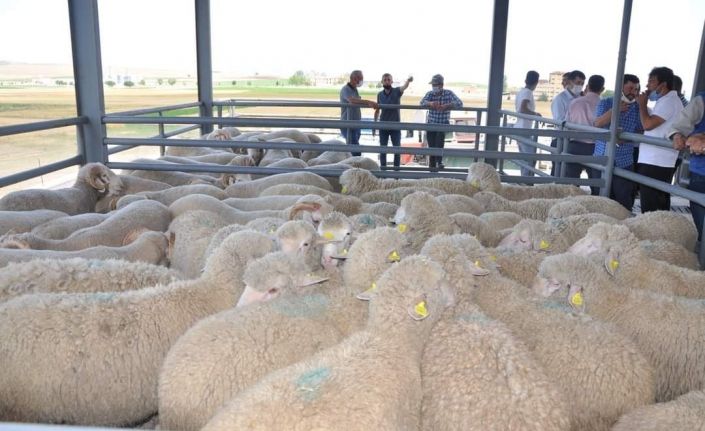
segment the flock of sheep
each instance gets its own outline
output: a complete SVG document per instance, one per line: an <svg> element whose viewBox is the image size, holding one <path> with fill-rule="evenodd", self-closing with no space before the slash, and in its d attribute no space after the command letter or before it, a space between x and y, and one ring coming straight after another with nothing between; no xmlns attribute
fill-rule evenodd
<svg viewBox="0 0 705 431"><path fill-rule="evenodd" d="M613 200L587 195L575 186L549 184L530 187L502 184L492 165L471 164L466 181L442 178L411 180L377 179L371 171L380 169L373 160L343 152L240 151L237 141L322 142L317 136L295 130L243 133L231 127L213 132L207 138L233 142L233 149L171 146L157 163L176 163L284 167L304 170L268 176L150 171L115 173L98 162L81 167L74 185L66 189L13 191L0 200L0 421L32 422L124 427L141 426L178 431L343 429L348 430L705 430L705 278L694 252L697 231L691 221L678 213L656 212L635 217ZM341 170L339 178L325 178L305 170L308 165Z"/></svg>

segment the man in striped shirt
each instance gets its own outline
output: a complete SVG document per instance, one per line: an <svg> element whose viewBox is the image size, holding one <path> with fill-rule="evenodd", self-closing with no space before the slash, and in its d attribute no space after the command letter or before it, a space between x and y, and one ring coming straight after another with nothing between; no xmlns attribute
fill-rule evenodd
<svg viewBox="0 0 705 431"><path fill-rule="evenodd" d="M439 74L435 74L431 80L432 90L425 95L420 102L420 105L428 109L427 124L449 124L450 116L450 110L456 108L462 108L463 102L450 90L444 89L444 77ZM426 131L428 146L431 148L444 148L445 132ZM444 167L441 156L430 156L429 167L433 172Z"/></svg>

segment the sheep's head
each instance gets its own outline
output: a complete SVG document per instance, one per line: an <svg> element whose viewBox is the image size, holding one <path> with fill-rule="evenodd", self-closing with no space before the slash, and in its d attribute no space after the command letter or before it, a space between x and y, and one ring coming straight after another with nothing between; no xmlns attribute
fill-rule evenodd
<svg viewBox="0 0 705 431"><path fill-rule="evenodd" d="M352 242L353 229L352 224L346 216L338 212L332 212L326 216L318 226L319 243L323 244L321 261L324 268L332 268L337 266L340 260L347 257L348 250Z"/></svg>
<svg viewBox="0 0 705 431"><path fill-rule="evenodd" d="M243 280L245 284L245 288L236 306L241 307L254 303L268 301L297 288L325 281L327 278L316 277L309 273L302 256L289 254L282 252L274 252L266 255L249 263L243 275Z"/></svg>
<svg viewBox="0 0 705 431"><path fill-rule="evenodd" d="M508 210L512 206L508 200L497 194L493 192L487 191L483 191L477 193L473 195L473 198L481 204L482 204L486 212L497 211L503 211Z"/></svg>
<svg viewBox="0 0 705 431"><path fill-rule="evenodd" d="M406 242L402 234L393 228L383 227L362 234L351 246L347 255L346 263L343 269L343 279L346 285L350 287L370 288L377 277L388 268L402 259Z"/></svg>
<svg viewBox="0 0 705 431"><path fill-rule="evenodd" d="M568 198L559 202L555 204L549 209L547 217L547 221L552 220L562 219L572 215L587 214L588 210L581 204L575 201Z"/></svg>
<svg viewBox="0 0 705 431"><path fill-rule="evenodd" d="M576 311L583 312L585 308L585 299L583 294L588 282L592 284L600 284L604 282L597 267L589 258L565 253L546 257L542 262L531 289L539 296L548 297L556 296L566 301Z"/></svg>
<svg viewBox="0 0 705 431"><path fill-rule="evenodd" d="M367 293L366 299L371 300L369 320L376 326L389 326L394 327L405 322L424 320L429 323L435 322L439 318L446 306L453 303L452 293L445 279L445 273L439 265L427 257L416 255L408 258L384 272L376 282L376 288L372 291ZM427 334L431 325L423 326L423 331Z"/></svg>
<svg viewBox="0 0 705 431"><path fill-rule="evenodd" d="M205 139L210 140L215 140L226 141L232 139L232 137L230 131L225 129L216 129L208 134Z"/></svg>
<svg viewBox="0 0 705 431"><path fill-rule="evenodd" d="M496 170L495 167L489 164L480 162L476 162L469 166L467 180L471 185L481 191L499 192L501 189L501 183L499 174Z"/></svg>
<svg viewBox="0 0 705 431"><path fill-rule="evenodd" d="M444 209L434 196L425 192L417 192L406 196L402 199L400 207L396 211L393 222L401 233L406 233L414 230L422 226L430 224L437 226L448 224L450 220Z"/></svg>
<svg viewBox="0 0 705 431"><path fill-rule="evenodd" d="M552 234L548 226L543 222L536 220L524 219L512 228L511 233L504 238L498 245L499 248L504 248L515 251L531 250L540 251L550 251L552 243Z"/></svg>
<svg viewBox="0 0 705 431"><path fill-rule="evenodd" d="M27 235L32 235L27 233L21 234L17 234L14 230L10 230L5 234L0 237L0 248L11 249L31 249L29 242L25 239Z"/></svg>
<svg viewBox="0 0 705 431"><path fill-rule="evenodd" d="M490 253L480 242L477 238L469 234L454 234L449 237L455 246L462 250L468 262L472 264L471 273L476 276L486 275L492 272L497 272L498 268L495 255Z"/></svg>
<svg viewBox="0 0 705 431"><path fill-rule="evenodd" d="M358 195L365 192L370 191L375 189L378 180L372 173L367 170L356 168L352 168L344 171L340 176L339 181L342 187L341 193L345 194L349 193L354 195Z"/></svg>
<svg viewBox="0 0 705 431"><path fill-rule="evenodd" d="M294 220L300 215L303 220L309 222L315 226L317 226L325 216L333 210L333 206L327 202L323 197L316 195L306 195L298 199L296 204L291 207L289 214L289 219Z"/></svg>
<svg viewBox="0 0 705 431"><path fill-rule="evenodd" d="M606 268L609 273L614 275L619 265L619 259L621 255L631 250L638 250L638 240L630 231L628 227L621 225L615 225L599 222L589 228L586 236L575 243L568 249L568 253L570 253L581 256L598 256L604 259Z"/></svg>
<svg viewBox="0 0 705 431"><path fill-rule="evenodd" d="M85 165L79 170L77 182L83 181L99 193L105 193L109 191L109 187L111 183L111 180L115 180L116 185L115 188L116 192L119 191L118 182L118 177L109 169L101 163L90 163Z"/></svg>
<svg viewBox="0 0 705 431"><path fill-rule="evenodd" d="M252 175L248 173L225 173L220 176L217 185L223 188L239 182L250 181L252 180ZM238 155L232 159L227 165L230 166L235 166L252 167L256 166L254 159L248 155Z"/></svg>

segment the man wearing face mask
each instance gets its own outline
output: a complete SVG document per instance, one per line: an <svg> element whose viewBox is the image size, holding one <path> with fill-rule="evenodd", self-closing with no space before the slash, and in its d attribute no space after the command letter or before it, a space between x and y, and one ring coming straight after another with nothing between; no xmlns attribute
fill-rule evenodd
<svg viewBox="0 0 705 431"><path fill-rule="evenodd" d="M574 70L563 75L564 79L564 90L553 98L551 105L552 118L556 121L563 122L565 119L569 104L575 99L581 96L581 92L586 78L583 72L579 70ZM555 148L557 147L557 138L554 138L551 142L551 146ZM550 175L555 176L555 164L553 164Z"/></svg>
<svg viewBox="0 0 705 431"><path fill-rule="evenodd" d="M409 77L402 86L392 88L393 79L391 74L385 73L382 77L382 82L383 90L378 93L377 98L377 103L381 105L400 105L402 94L408 87L413 78ZM401 134L401 130L388 130L380 129L379 132L380 145L386 147L390 138L393 146L400 147ZM400 122L400 109L383 109L382 108L380 118L380 109L376 109L374 116L375 121L379 119L383 122ZM394 168L400 167L400 154L394 154ZM386 153L380 153L380 165L385 167L387 155Z"/></svg>
<svg viewBox="0 0 705 431"><path fill-rule="evenodd" d="M361 121L361 111L358 106L364 106L376 109L378 108L377 102L362 99L359 94L357 88L362 87L364 81L362 71L355 70L351 73L349 82L340 90L340 103L352 104L357 106L346 106L341 107L341 112L340 119L343 121ZM346 128L341 128L341 135L345 138L348 145L359 145L360 129ZM352 156L361 156L360 152L352 152Z"/></svg>
<svg viewBox="0 0 705 431"><path fill-rule="evenodd" d="M636 102L636 97L638 93L639 80L637 76L626 73L623 78L623 85L620 106L619 123L618 127L626 132L639 133L643 130L639 116L639 108ZM631 212L635 197L635 184L631 181L615 175L612 179L610 197L621 204ZM634 170L634 144L630 142L617 142L614 165L627 170ZM607 128L610 126L613 103L613 99L610 97L600 100L596 108L594 126ZM593 155L602 156L606 154L607 143L602 140L596 140Z"/></svg>
<svg viewBox="0 0 705 431"><path fill-rule="evenodd" d="M454 108L459 108L463 106L463 102L451 91L443 88L444 84L444 79L442 75L436 73L430 82L432 89L420 100L420 105L428 109L427 124L449 124L450 116L450 110ZM444 148L445 132L426 131L428 146L432 148ZM429 163L429 168L434 171L444 168L441 156L430 156Z"/></svg>
<svg viewBox="0 0 705 431"><path fill-rule="evenodd" d="M683 109L683 105L677 93L673 88L674 74L672 70L666 67L656 67L650 72L647 84L647 91L638 96L637 101L639 108L640 119L644 129L644 135L659 138L666 138L672 124L679 112ZM636 172L640 174L671 184L679 154L677 150L644 143L640 143L640 148ZM659 210L670 211L670 194L642 185L640 189L641 207L642 213ZM649 100L656 101L653 109L649 111L647 104Z"/></svg>

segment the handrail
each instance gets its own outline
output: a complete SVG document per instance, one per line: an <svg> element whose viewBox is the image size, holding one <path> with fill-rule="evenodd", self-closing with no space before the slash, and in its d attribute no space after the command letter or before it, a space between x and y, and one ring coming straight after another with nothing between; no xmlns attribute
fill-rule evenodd
<svg viewBox="0 0 705 431"><path fill-rule="evenodd" d="M105 116L112 116L135 115L141 115L155 113L166 112L181 109L196 107L200 107L200 102L191 102L187 103L173 105L169 105L162 107L148 108L135 110L123 111L111 113L106 113Z"/></svg>
<svg viewBox="0 0 705 431"><path fill-rule="evenodd" d="M72 118L67 118L19 124L0 127L0 136L7 136L17 134L39 131L71 126L75 126L80 124L84 124L89 120L85 117L70 117Z"/></svg>
<svg viewBox="0 0 705 431"><path fill-rule="evenodd" d="M263 99L229 99L224 101L214 101L212 105L217 106L252 107L329 107L333 108L340 107L352 107L365 108L365 106L356 104L327 101L299 101ZM420 105L402 104L380 104L379 107L383 109L403 109L426 110L429 108ZM486 112L488 108L476 107L461 107L459 108L453 108L449 111L459 111Z"/></svg>
<svg viewBox="0 0 705 431"><path fill-rule="evenodd" d="M40 176L49 173L53 172L72 166L81 164L83 161L82 155L76 155L76 156L66 159L51 163L46 165L3 177L0 178L0 187L3 187Z"/></svg>

